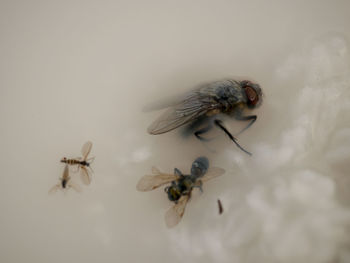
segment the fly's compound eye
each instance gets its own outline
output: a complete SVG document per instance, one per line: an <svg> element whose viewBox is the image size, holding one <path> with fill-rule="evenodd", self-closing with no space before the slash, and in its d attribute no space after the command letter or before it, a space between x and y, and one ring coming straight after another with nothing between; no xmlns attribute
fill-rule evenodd
<svg viewBox="0 0 350 263"><path fill-rule="evenodd" d="M259 96L257 92L253 87L249 86L245 86L244 88L246 96L247 96L248 102L247 101L248 106L253 107L254 107L258 104L259 100Z"/></svg>
<svg viewBox="0 0 350 263"><path fill-rule="evenodd" d="M261 100L262 94L261 89L259 85L247 80L245 80L241 82L241 86L244 90L247 97L247 103L248 107L253 108L260 105L261 104Z"/></svg>

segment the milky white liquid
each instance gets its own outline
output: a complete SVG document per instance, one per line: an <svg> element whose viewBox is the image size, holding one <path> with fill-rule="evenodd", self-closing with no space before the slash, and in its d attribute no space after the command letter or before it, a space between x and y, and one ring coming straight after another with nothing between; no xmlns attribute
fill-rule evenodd
<svg viewBox="0 0 350 263"><path fill-rule="evenodd" d="M350 2L344 1L272 1L126 1L1 1L0 6L0 166L2 170L0 177L0 262L7 262L250 262L349 262L350 178L350 81L349 46ZM146 128L162 112L142 112L143 107L166 98L175 97L199 84L226 78L247 78L260 84L264 92L263 105L253 112L259 117L252 127L238 137L240 144L254 154L250 158L232 144L223 133L213 131L214 140L206 145L192 137L184 140L177 131L157 136L147 135ZM226 174L203 185L203 195L195 191L179 226L169 230L164 224L164 214L171 205L162 189L146 193L137 192L135 186L139 179L155 165L164 172L171 172L176 167L187 173L193 160L200 155L208 156L211 165L225 168ZM84 189L81 194L73 190L47 195L48 190L58 182L65 166L58 161L63 157L79 157L82 144L88 139L94 143L91 155L96 157L92 167L94 171L91 186L83 186L78 176L71 171L72 179ZM233 131L237 129L236 121L226 120L226 126ZM224 214L218 215L217 198L223 203Z"/></svg>

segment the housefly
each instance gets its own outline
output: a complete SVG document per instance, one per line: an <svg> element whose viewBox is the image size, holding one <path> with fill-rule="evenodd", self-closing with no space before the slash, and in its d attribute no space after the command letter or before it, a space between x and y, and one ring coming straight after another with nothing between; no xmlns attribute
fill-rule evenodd
<svg viewBox="0 0 350 263"><path fill-rule="evenodd" d="M225 114L241 121L249 121L248 125L239 132L238 135L249 128L257 119L257 115L243 115L244 111L258 107L262 102L262 91L259 85L247 80L242 81L230 80L223 80L204 85L193 91L188 93L182 100L174 104L148 127L148 133L155 135L166 133L179 127L185 125L187 129L199 139L205 141L206 139L201 136L210 130L214 126L219 128L229 136L229 137L241 150L250 155L252 154L238 144L237 140L227 129L219 118L219 114Z"/></svg>
<svg viewBox="0 0 350 263"><path fill-rule="evenodd" d="M92 146L92 142L88 141L83 146L81 150L82 156L82 157L75 158L69 159L65 157L61 159L61 162L65 163L69 165L77 165L80 170L81 179L84 184L89 185L91 182L91 178L90 171L92 171L92 169L90 165L94 159L94 157L88 159L88 156L91 150Z"/></svg>
<svg viewBox="0 0 350 263"><path fill-rule="evenodd" d="M141 178L136 187L140 191L149 191L166 184L171 184L164 189L170 201L174 202L174 205L165 213L165 221L168 228L173 227L179 223L185 211L185 207L190 199L193 188L198 187L202 192L202 183L218 176L222 175L225 171L224 169L216 167L209 168L209 160L205 157L198 157L192 164L190 175L186 175L176 168L174 170L174 174L167 174L160 172L157 168L153 167L152 170L153 175L146 175Z"/></svg>
<svg viewBox="0 0 350 263"><path fill-rule="evenodd" d="M58 189L64 190L67 189L72 188L78 192L81 192L80 187L79 187L71 182L71 178L69 175L69 167L67 163L66 165L62 176L60 179L61 182L52 187L49 191L49 194L55 193Z"/></svg>

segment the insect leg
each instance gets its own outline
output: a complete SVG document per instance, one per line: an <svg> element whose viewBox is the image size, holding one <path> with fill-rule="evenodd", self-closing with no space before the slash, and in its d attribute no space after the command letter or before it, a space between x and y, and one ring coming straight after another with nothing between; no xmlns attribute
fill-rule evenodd
<svg viewBox="0 0 350 263"><path fill-rule="evenodd" d="M182 172L177 168L174 168L174 174L176 175L183 176Z"/></svg>
<svg viewBox="0 0 350 263"><path fill-rule="evenodd" d="M211 141L211 139L208 139L201 136L199 135L206 133L210 130L211 130L213 126L211 125L213 124L209 124L209 125L201 129L194 132L194 134L199 140L204 141Z"/></svg>
<svg viewBox="0 0 350 263"><path fill-rule="evenodd" d="M196 181L196 182L193 187L198 187L202 194L203 192L202 186L203 184L201 180L200 180Z"/></svg>
<svg viewBox="0 0 350 263"><path fill-rule="evenodd" d="M69 166L72 166L70 167L73 173L75 173L79 172L80 168L80 165L79 164L77 165L74 164Z"/></svg>
<svg viewBox="0 0 350 263"><path fill-rule="evenodd" d="M86 160L86 162L90 163L89 164L93 163L94 159L95 161L95 156L93 157L91 157Z"/></svg>
<svg viewBox="0 0 350 263"><path fill-rule="evenodd" d="M166 186L168 187L164 188L164 190L167 194L168 192L168 191L170 187L171 186Z"/></svg>
<svg viewBox="0 0 350 263"><path fill-rule="evenodd" d="M246 130L256 121L257 117L258 116L254 115L245 116L238 115L236 116L235 117L236 120L245 121L250 120L249 124L244 128L236 135L238 135L245 131Z"/></svg>
<svg viewBox="0 0 350 263"><path fill-rule="evenodd" d="M233 137L231 133L224 127L222 121L217 119L214 121L215 125L216 125L226 133L229 137L236 145L236 146L244 152L251 156L252 154L244 149L244 148L239 145L235 137Z"/></svg>
<svg viewBox="0 0 350 263"><path fill-rule="evenodd" d="M94 172L94 171L90 165L89 164L88 169L90 169L93 174Z"/></svg>

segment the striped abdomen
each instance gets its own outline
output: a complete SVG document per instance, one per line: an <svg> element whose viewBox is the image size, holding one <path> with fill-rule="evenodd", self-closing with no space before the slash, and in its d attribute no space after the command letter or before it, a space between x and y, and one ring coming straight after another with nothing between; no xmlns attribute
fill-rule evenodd
<svg viewBox="0 0 350 263"><path fill-rule="evenodd" d="M74 165L81 164L81 161L80 161L76 159L68 159L64 158L60 161L62 162L70 165Z"/></svg>

